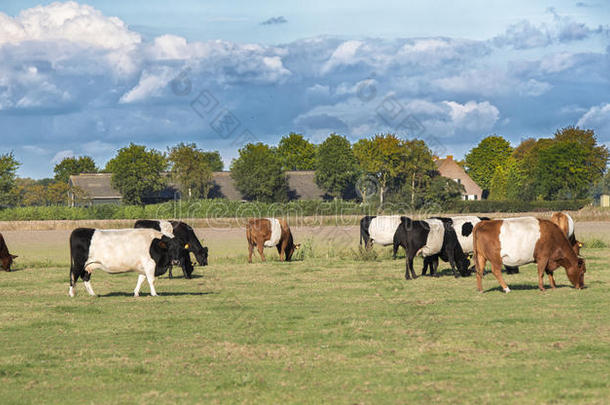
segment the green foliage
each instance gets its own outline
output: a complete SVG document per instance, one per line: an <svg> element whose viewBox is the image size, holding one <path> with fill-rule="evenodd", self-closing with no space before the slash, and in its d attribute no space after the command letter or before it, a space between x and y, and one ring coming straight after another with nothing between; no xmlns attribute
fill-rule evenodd
<svg viewBox="0 0 610 405"><path fill-rule="evenodd" d="M262 143L248 144L239 150L239 157L232 162L231 169L231 176L235 182L236 187L247 200L257 200L266 202L277 201L284 201L287 197L287 182L286 177L282 168L282 163L274 150L267 145Z"/></svg>
<svg viewBox="0 0 610 405"><path fill-rule="evenodd" d="M202 151L203 156L212 172L218 172L224 170L224 165L219 152L217 151Z"/></svg>
<svg viewBox="0 0 610 405"><path fill-rule="evenodd" d="M591 202L587 199L573 200L565 200L543 201L539 200L533 201L518 200L512 201L501 201L487 200L469 201L457 200L448 202L443 206L443 210L447 212L464 213L482 213L505 212L537 212L560 211L578 211Z"/></svg>
<svg viewBox="0 0 610 405"><path fill-rule="evenodd" d="M165 179L162 173L168 169L168 163L163 153L153 149L148 150L145 146L137 145L132 143L127 147L121 148L113 159L108 162L105 171L112 173L112 185L122 193L124 204L133 205L141 205L145 196L160 191L165 185Z"/></svg>
<svg viewBox="0 0 610 405"><path fill-rule="evenodd" d="M302 134L291 133L288 136L282 137L278 145L277 152L279 158L282 164L283 170L315 170L315 162L316 146L304 138Z"/></svg>
<svg viewBox="0 0 610 405"><path fill-rule="evenodd" d="M0 155L0 206L14 205L13 190L14 192L16 177L16 172L20 164L15 158L12 152L6 154Z"/></svg>
<svg viewBox="0 0 610 405"><path fill-rule="evenodd" d="M171 172L173 180L178 184L183 198L191 199L194 198L207 198L211 186L212 172L209 161L209 156L203 151L197 148L196 144L187 144L181 143L169 149L168 159L171 165Z"/></svg>
<svg viewBox="0 0 610 405"><path fill-rule="evenodd" d="M335 198L344 197L348 196L353 190L354 184L359 173L357 162L352 150L350 142L344 137L333 133L319 146L316 156L316 171L315 180L319 187Z"/></svg>
<svg viewBox="0 0 610 405"><path fill-rule="evenodd" d="M370 139L362 139L355 143L353 147L353 153L357 160L362 172L374 177L377 181L379 185L380 204L383 205L384 194L389 184L406 175L406 164L408 150L404 142L393 134L386 134L384 135L377 135Z"/></svg>
<svg viewBox="0 0 610 405"><path fill-rule="evenodd" d="M82 156L80 157L69 157L64 159L54 167L55 180L61 182L68 183L70 175L77 175L83 173L97 173L98 170L93 159L88 156Z"/></svg>
<svg viewBox="0 0 610 405"><path fill-rule="evenodd" d="M598 238L594 238L594 239L585 240L583 243L584 248L597 249L604 249L608 247L608 244L604 241Z"/></svg>
<svg viewBox="0 0 610 405"><path fill-rule="evenodd" d="M465 156L465 165L467 172L474 181L484 190L490 190L491 186L492 178L498 166L503 166L512 153L512 149L509 142L502 137L493 135L484 139Z"/></svg>

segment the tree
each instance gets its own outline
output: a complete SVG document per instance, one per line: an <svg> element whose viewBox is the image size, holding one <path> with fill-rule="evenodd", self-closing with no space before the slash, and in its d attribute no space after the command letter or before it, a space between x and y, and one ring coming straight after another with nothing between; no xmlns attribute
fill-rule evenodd
<svg viewBox="0 0 610 405"><path fill-rule="evenodd" d="M319 146L316 155L316 169L315 180L317 185L334 197L337 198L348 195L354 185L359 172L357 162L352 150L350 142L344 137L333 133Z"/></svg>
<svg viewBox="0 0 610 405"><path fill-rule="evenodd" d="M203 156L209 167L212 172L216 172L223 171L224 167L223 161L222 161L220 153L217 151L205 152L207 151L202 151Z"/></svg>
<svg viewBox="0 0 610 405"><path fill-rule="evenodd" d="M165 179L162 173L168 169L168 163L163 153L153 149L147 150L146 146L136 145L132 143L128 147L124 147L120 149L115 157L107 163L105 171L112 173L112 185L122 193L124 203L129 204L142 204L143 199L146 195L160 191L165 186Z"/></svg>
<svg viewBox="0 0 610 405"><path fill-rule="evenodd" d="M406 180L410 192L411 206L415 207L415 200L417 196L425 193L429 185L435 178L440 176L435 165L432 153L426 144L423 140L413 139L415 140L406 141L405 145L407 149L407 155L404 161ZM442 186L437 180L437 186ZM441 200L445 198L451 197L441 197ZM444 189L450 190L446 186ZM461 190L458 186L458 191ZM455 181L452 182L457 184Z"/></svg>
<svg viewBox="0 0 610 405"><path fill-rule="evenodd" d="M379 191L380 203L383 207L384 195L390 182L396 182L398 178L403 177L406 173L407 148L404 142L393 134L386 134L384 135L377 135L370 139L362 139L355 143L353 147L353 152L362 171L367 174L374 177L379 185Z"/></svg>
<svg viewBox="0 0 610 405"><path fill-rule="evenodd" d="M315 158L316 146L304 138L302 134L291 133L287 136L283 137L278 144L277 153L284 169L285 170L315 170Z"/></svg>
<svg viewBox="0 0 610 405"><path fill-rule="evenodd" d="M52 205L68 205L70 201L69 193L70 191L70 187L67 183L58 181L54 183L50 184L46 187L46 196L47 204Z"/></svg>
<svg viewBox="0 0 610 405"><path fill-rule="evenodd" d="M588 167L588 154L584 147L575 141L564 141L560 142L555 142L550 146L539 151L538 163L535 173L538 184L538 192L545 199L563 199L582 198L586 196L592 184L590 178L590 172Z"/></svg>
<svg viewBox="0 0 610 405"><path fill-rule="evenodd" d="M491 185L491 181L497 167L502 166L512 153L512 149L509 142L502 137L493 135L484 139L465 156L465 164L467 172L474 181L484 190L490 190Z"/></svg>
<svg viewBox="0 0 610 405"><path fill-rule="evenodd" d="M16 179L16 172L20 164L15 158L12 152L6 154L0 155L0 206L14 205L14 191Z"/></svg>
<svg viewBox="0 0 610 405"><path fill-rule="evenodd" d="M287 181L280 160L274 150L267 145L262 143L248 144L239 150L239 157L233 160L231 167L231 176L235 182L237 189L241 192L245 199L252 200L257 200L266 202L281 201L287 199Z"/></svg>
<svg viewBox="0 0 610 405"><path fill-rule="evenodd" d="M82 156L80 157L69 157L64 159L54 167L55 179L56 181L68 183L70 175L77 175L83 173L97 173L98 170L92 158L88 156Z"/></svg>
<svg viewBox="0 0 610 405"><path fill-rule="evenodd" d="M429 186L425 190L423 200L420 205L433 205L431 204L441 205L446 202L449 201L461 199L464 192L464 186L451 179L438 175L431 177Z"/></svg>
<svg viewBox="0 0 610 405"><path fill-rule="evenodd" d="M169 149L169 154L168 159L171 165L171 173L174 180L179 185L182 195L190 199L195 198L207 198L211 186L212 174L210 163L209 155L197 148L196 144L187 144L181 143Z"/></svg>

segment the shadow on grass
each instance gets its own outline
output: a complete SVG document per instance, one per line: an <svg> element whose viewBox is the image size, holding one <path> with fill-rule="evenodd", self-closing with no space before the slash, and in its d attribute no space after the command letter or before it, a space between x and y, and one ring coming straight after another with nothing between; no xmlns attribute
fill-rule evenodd
<svg viewBox="0 0 610 405"><path fill-rule="evenodd" d="M210 291L211 292L162 292L157 295L161 297L166 296L202 296L206 295L219 294L218 292L214 292ZM133 293L121 292L113 292L105 294L99 294L98 297L133 297ZM151 295L148 293L141 293L139 297L145 297Z"/></svg>
<svg viewBox="0 0 610 405"><path fill-rule="evenodd" d="M167 275L165 275L161 277L157 277L155 278L162 279L185 279L185 278L183 274L181 275L173 275L171 278ZM196 279L205 277L203 275L191 274L191 279Z"/></svg>
<svg viewBox="0 0 610 405"><path fill-rule="evenodd" d="M536 284L515 284L507 283L508 287L512 290L539 290L538 285ZM503 292L502 288L498 285L497 287L491 288L484 291L485 293L490 292L496 291ZM555 287L558 289L567 288L573 288L571 285L559 284ZM546 292L554 290L549 285L545 285ZM584 290L588 287L585 285Z"/></svg>

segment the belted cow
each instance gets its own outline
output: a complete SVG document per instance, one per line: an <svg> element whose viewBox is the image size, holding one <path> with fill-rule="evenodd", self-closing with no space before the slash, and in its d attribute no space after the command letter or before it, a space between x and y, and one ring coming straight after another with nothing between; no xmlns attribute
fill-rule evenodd
<svg viewBox="0 0 610 405"><path fill-rule="evenodd" d="M135 224L135 228L145 228L154 229L161 232L169 237L175 237L179 243L183 246L180 253L179 261L185 278L190 279L194 268L190 258L189 251L194 254L200 266L208 266L208 248L202 246L192 227L185 223L180 221L146 220L138 220ZM169 277L173 279L172 266L169 269Z"/></svg>
<svg viewBox="0 0 610 405"><path fill-rule="evenodd" d="M401 222L400 216L396 215L392 216L366 216L361 219L360 224L360 245L364 244L365 248L370 249L374 243L382 246L386 246L394 244L394 236L398 227ZM398 245L394 245L393 253L393 257L395 260L397 251Z"/></svg>
<svg viewBox="0 0 610 405"><path fill-rule="evenodd" d="M19 257L18 256L10 254L4 238L2 234L0 234L0 262L1 266L5 271L10 272L12 264L15 258Z"/></svg>
<svg viewBox="0 0 610 405"><path fill-rule="evenodd" d="M86 290L91 296L95 295L90 283L91 274L94 270L99 269L112 274L136 271L139 275L133 296L138 296L142 283L146 279L150 285L151 296L157 295L154 285L155 277L165 273L173 261L177 261L181 246L175 238L170 238L162 233L152 229L137 229L103 230L87 228L78 228L73 231L70 238L71 263L69 296L74 297L76 283L79 277L83 279Z"/></svg>
<svg viewBox="0 0 610 405"><path fill-rule="evenodd" d="M462 275L467 275L470 262L460 246L455 231L451 225L438 219L416 220L412 220L406 217L401 217L401 223L396 232L394 240L394 247L396 250L398 245L402 246L406 252L406 266L405 279L416 278L413 266L413 260L416 255L421 254L424 258L424 262L428 257L437 255L442 259L450 263L454 276L457 277L456 267ZM436 267L431 267L431 275L435 275ZM424 275L427 268L425 265L421 275Z"/></svg>
<svg viewBox="0 0 610 405"><path fill-rule="evenodd" d="M263 262L265 261L264 250L265 247L276 247L280 256L280 261L290 261L295 250L299 248L301 244L295 244L289 227L287 223L284 219L270 218L259 218L255 219L248 219L246 227L246 235L249 249L248 262L252 264L252 256L254 247L256 246Z"/></svg>
<svg viewBox="0 0 610 405"><path fill-rule="evenodd" d="M487 260L491 262L492 272L505 292L510 292L509 288L503 280L501 272L502 265L519 266L535 262L538 269L538 285L540 290L544 291L543 278L545 272L548 273L552 289L556 287L552 272L560 266L565 267L568 278L576 289L584 287L584 275L586 271L585 261L577 255L564 233L557 225L548 220L531 217L519 217L500 220L483 221L476 225L474 231L474 256L477 273L477 289L482 292L482 277Z"/></svg>

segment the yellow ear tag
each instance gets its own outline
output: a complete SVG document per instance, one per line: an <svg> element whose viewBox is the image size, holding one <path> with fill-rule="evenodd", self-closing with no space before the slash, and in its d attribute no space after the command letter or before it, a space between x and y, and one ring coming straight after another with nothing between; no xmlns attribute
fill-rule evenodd
<svg viewBox="0 0 610 405"><path fill-rule="evenodd" d="M186 249L189 249L189 244L187 244L183 247Z"/></svg>
<svg viewBox="0 0 610 405"><path fill-rule="evenodd" d="M579 243L579 247L583 247L583 244L581 243Z"/></svg>

